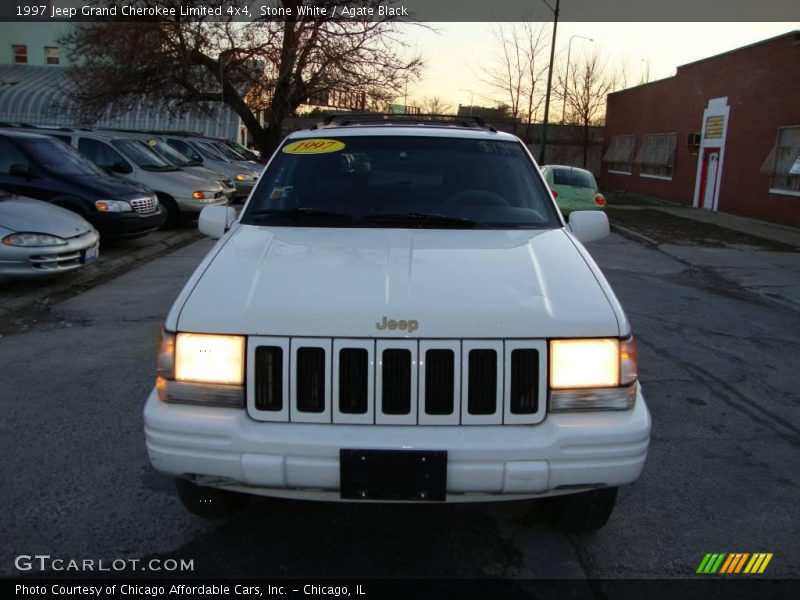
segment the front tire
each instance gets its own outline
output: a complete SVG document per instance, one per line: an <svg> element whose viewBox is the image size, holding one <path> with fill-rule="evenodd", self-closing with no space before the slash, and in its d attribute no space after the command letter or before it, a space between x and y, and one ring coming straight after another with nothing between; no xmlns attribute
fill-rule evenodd
<svg viewBox="0 0 800 600"><path fill-rule="evenodd" d="M165 222L161 225L160 229L165 230L173 230L179 226L181 219L181 212L175 200L170 197L159 195L158 198L160 203L164 208L167 214Z"/></svg>
<svg viewBox="0 0 800 600"><path fill-rule="evenodd" d="M603 527L608 521L614 509L618 489L617 487L599 489L581 493L542 499L546 522L549 526L560 531L569 532L594 531Z"/></svg>
<svg viewBox="0 0 800 600"><path fill-rule="evenodd" d="M221 489L198 485L186 479L176 479L176 486L179 498L184 506L190 513L204 518L217 519L230 517L242 511L250 500L247 495Z"/></svg>

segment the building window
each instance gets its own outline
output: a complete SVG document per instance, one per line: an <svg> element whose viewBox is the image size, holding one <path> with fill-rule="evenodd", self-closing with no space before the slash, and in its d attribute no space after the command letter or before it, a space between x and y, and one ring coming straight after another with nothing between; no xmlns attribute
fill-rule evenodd
<svg viewBox="0 0 800 600"><path fill-rule="evenodd" d="M59 47L45 47L45 59L47 65L59 65Z"/></svg>
<svg viewBox="0 0 800 600"><path fill-rule="evenodd" d="M677 134L652 134L643 136L643 143L635 162L640 165L640 176L651 177L667 179L672 179L674 168Z"/></svg>
<svg viewBox="0 0 800 600"><path fill-rule="evenodd" d="M14 64L27 64L28 60L27 53L27 45L12 45L12 47L14 58Z"/></svg>
<svg viewBox="0 0 800 600"><path fill-rule="evenodd" d="M770 193L781 193L800 196L800 126L797 127L784 127L778 129L775 144L761 168L761 173L771 176L770 187Z"/></svg>
<svg viewBox="0 0 800 600"><path fill-rule="evenodd" d="M602 160L607 163L607 167L609 172L625 174L631 174L635 145L635 135L612 136L609 147Z"/></svg>

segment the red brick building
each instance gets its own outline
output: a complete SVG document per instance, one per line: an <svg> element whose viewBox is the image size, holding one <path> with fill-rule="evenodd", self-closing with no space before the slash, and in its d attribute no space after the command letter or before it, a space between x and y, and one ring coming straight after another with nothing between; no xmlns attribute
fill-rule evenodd
<svg viewBox="0 0 800 600"><path fill-rule="evenodd" d="M608 95L601 186L611 190L625 190L708 209L786 224L800 226L800 31L796 31L679 67L675 76Z"/></svg>

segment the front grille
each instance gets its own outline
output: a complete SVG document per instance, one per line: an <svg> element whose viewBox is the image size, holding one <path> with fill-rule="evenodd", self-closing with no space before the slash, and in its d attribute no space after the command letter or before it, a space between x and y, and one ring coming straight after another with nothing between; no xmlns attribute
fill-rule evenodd
<svg viewBox="0 0 800 600"><path fill-rule="evenodd" d="M494 414L497 408L496 401L497 374L497 355L495 350L470 350L469 357L468 410L470 414L479 415L487 415Z"/></svg>
<svg viewBox="0 0 800 600"><path fill-rule="evenodd" d="M325 412L325 352L324 348L308 347L300 347L297 352L296 384L297 388L297 409L303 412L320 413Z"/></svg>
<svg viewBox="0 0 800 600"><path fill-rule="evenodd" d="M258 410L271 411L281 411L283 407L283 349L275 346L261 346L256 348L255 357L255 405Z"/></svg>
<svg viewBox="0 0 800 600"><path fill-rule="evenodd" d="M382 386L383 412L388 415L405 415L410 413L411 407L411 352L406 349L384 350L382 358Z"/></svg>
<svg viewBox="0 0 800 600"><path fill-rule="evenodd" d="M157 203L155 197L146 197L134 199L129 201L133 210L140 214L148 214L156 211Z"/></svg>
<svg viewBox="0 0 800 600"><path fill-rule="evenodd" d="M430 349L425 354L425 413L432 415L449 415L453 413L454 407L454 370L455 358L453 350L443 349Z"/></svg>
<svg viewBox="0 0 800 600"><path fill-rule="evenodd" d="M363 414L367 412L369 391L368 386L368 367L368 351L363 348L345 348L339 351L339 409L341 413L350 414Z"/></svg>
<svg viewBox="0 0 800 600"><path fill-rule="evenodd" d="M72 268L81 265L81 251L71 251L60 253L52 253L36 255L32 255L29 259L33 267L38 270L47 271L57 271L61 269Z"/></svg>
<svg viewBox="0 0 800 600"><path fill-rule="evenodd" d="M247 406L252 417L258 420L327 423L408 425L472 425L531 424L543 420L546 407L546 340L434 340L260 337L254 336L248 342Z"/></svg>

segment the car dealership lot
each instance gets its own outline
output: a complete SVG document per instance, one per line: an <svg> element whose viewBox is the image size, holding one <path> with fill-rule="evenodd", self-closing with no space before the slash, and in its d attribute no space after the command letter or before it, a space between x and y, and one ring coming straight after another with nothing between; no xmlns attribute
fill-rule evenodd
<svg viewBox="0 0 800 600"><path fill-rule="evenodd" d="M773 552L769 575L800 577L800 509L797 504L800 440L796 364L800 313L789 304L772 302L716 273L616 235L590 248L625 307L639 339L641 378L653 417L653 436L648 463L639 482L622 489L609 525L595 534L564 535L545 528L528 504L380 506L256 500L245 513L227 522L205 522L186 513L175 496L172 481L150 469L144 449L141 409L154 377L155 346L161 321L180 287L212 243L203 239L54 306L51 314L18 333L6 327L0 340L1 404L6 412L0 421L3 492L0 496L0 574L12 574L14 557L21 554L48 554L65 558L193 558L194 575L236 577L677 577L692 576L705 552Z"/></svg>

